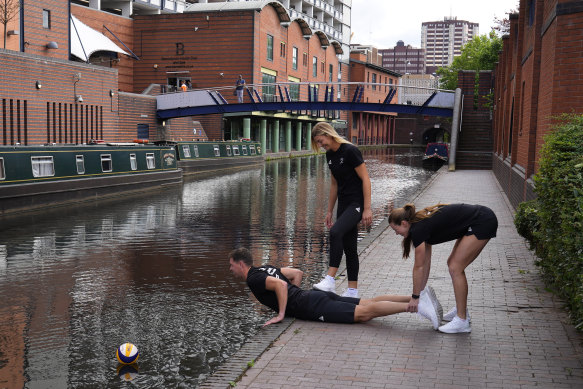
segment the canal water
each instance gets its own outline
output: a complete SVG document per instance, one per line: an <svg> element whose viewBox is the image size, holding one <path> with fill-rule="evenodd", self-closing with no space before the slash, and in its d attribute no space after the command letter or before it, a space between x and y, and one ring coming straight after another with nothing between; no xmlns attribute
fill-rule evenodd
<svg viewBox="0 0 583 389"><path fill-rule="evenodd" d="M250 248L257 262L299 267L305 272L305 288L319 280L327 268L328 237L324 222L327 204L330 174L323 156L270 161L261 166L207 177L186 178L183 184L122 200L62 208L49 212L0 220L0 387L54 388L77 387L128 387L123 378L133 377L132 385L142 388L177 387L192 388L200 383L259 330L272 313L252 300L243 282L233 280L228 268L228 252L239 245ZM372 202L374 225L378 225L393 206L402 206L434 173L421 167L421 151L405 149L386 149L363 152L372 182ZM136 343L140 353L136 371L121 370L115 357L115 349L124 342ZM359 235L364 236L369 232L363 228Z"/></svg>

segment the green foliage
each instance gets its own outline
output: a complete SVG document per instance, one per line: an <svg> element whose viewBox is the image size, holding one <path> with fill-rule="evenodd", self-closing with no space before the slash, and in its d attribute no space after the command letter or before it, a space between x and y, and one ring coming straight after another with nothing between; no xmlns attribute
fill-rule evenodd
<svg viewBox="0 0 583 389"><path fill-rule="evenodd" d="M559 122L554 131L547 135L541 153L539 172L534 176L537 199L536 206L522 205L517 216L517 230L530 241L540 259L539 263L542 273L556 291L566 302L574 322L579 330L583 329L583 115L566 114L558 118Z"/></svg>
<svg viewBox="0 0 583 389"><path fill-rule="evenodd" d="M527 240L531 249L535 249L535 237L540 228L540 223L538 217L538 209L539 205L537 200L532 200L530 201L520 203L515 214L514 223L519 234Z"/></svg>
<svg viewBox="0 0 583 389"><path fill-rule="evenodd" d="M461 55L454 57L452 64L447 67L438 68L437 73L440 77L440 88L453 90L457 88L457 84L458 72L462 70L473 70L477 72L481 70L493 70L498 58L499 52L502 48L502 42L501 38L497 36L495 32L491 31L488 35L483 35L476 37L470 41L461 48Z"/></svg>

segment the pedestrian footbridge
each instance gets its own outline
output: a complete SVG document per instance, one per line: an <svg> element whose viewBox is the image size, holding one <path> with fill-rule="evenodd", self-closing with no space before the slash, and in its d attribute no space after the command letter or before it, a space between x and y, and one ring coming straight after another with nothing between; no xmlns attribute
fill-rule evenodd
<svg viewBox="0 0 583 389"><path fill-rule="evenodd" d="M246 86L243 103L237 103L233 93L234 87L222 87L190 90L185 92L168 93L157 96L157 116L162 120L188 116L256 111L344 111L397 113L452 117L455 103L455 91L388 84L362 83L321 83L317 85L299 82L295 83L254 84ZM398 93L411 93L414 89L416 95L422 94L427 97L422 104L398 104ZM370 97L366 97L367 101L362 101L366 89L366 96L375 96L377 102L372 102ZM344 90L350 93L337 93Z"/></svg>

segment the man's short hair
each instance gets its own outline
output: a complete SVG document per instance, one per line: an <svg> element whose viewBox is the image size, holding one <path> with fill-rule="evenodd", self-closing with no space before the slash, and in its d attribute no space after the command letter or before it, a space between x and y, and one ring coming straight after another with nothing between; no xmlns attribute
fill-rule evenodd
<svg viewBox="0 0 583 389"><path fill-rule="evenodd" d="M246 265L251 266L253 265L253 260L251 252L248 249L241 247L230 252L229 257L230 258L232 258L235 262L239 262L243 261Z"/></svg>

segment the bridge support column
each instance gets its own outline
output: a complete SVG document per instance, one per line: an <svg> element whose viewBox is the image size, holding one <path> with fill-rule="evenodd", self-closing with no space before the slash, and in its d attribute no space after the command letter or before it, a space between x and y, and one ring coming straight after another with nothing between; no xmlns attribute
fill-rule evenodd
<svg viewBox="0 0 583 389"><path fill-rule="evenodd" d="M279 120L275 120L274 123L274 127L272 141L272 152L274 153L278 153L279 151L279 131L280 129L279 124Z"/></svg>
<svg viewBox="0 0 583 389"><path fill-rule="evenodd" d="M267 120L263 118L260 122L260 140L262 151L262 153L265 153L267 148Z"/></svg>
<svg viewBox="0 0 583 389"><path fill-rule="evenodd" d="M455 93L454 101L452 122L451 133L451 144L449 152L448 171L455 171L455 162L458 138L461 112L460 113L461 102L462 96L460 88L456 88Z"/></svg>
<svg viewBox="0 0 583 389"><path fill-rule="evenodd" d="M289 120L285 122L285 151L287 152L291 152L292 140L292 136L291 132L292 124Z"/></svg>
<svg viewBox="0 0 583 389"><path fill-rule="evenodd" d="M307 123L306 138L306 145L307 149L311 149L311 137L312 127L312 123Z"/></svg>
<svg viewBox="0 0 583 389"><path fill-rule="evenodd" d="M302 134L302 122L297 122L296 125L296 148L295 146L296 151L298 151L302 150L301 144Z"/></svg>
<svg viewBox="0 0 583 389"><path fill-rule="evenodd" d="M250 139L251 137L251 118L243 118L243 138Z"/></svg>

